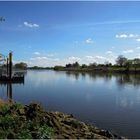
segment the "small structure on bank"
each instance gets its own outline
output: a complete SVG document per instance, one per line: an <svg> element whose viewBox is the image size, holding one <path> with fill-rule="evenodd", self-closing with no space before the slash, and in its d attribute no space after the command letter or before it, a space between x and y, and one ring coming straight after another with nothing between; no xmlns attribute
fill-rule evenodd
<svg viewBox="0 0 140 140"><path fill-rule="evenodd" d="M1 61L3 61L7 63L2 65L1 64L0 77L0 83L24 83L24 75L18 75L13 73L12 64L13 66L12 57L12 52L10 52L8 56L8 57L3 56L5 55L0 54Z"/></svg>

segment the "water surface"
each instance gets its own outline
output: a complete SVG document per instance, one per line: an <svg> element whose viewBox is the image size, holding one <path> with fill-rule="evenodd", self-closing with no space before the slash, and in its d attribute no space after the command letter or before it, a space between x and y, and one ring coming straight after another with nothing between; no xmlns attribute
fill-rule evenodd
<svg viewBox="0 0 140 140"><path fill-rule="evenodd" d="M140 138L140 80L140 76L136 75L121 75L115 74L117 75L104 74L84 73L64 72L60 72L45 70L28 70L25 76L25 80L24 84L12 84L12 95L8 95L15 101L20 102L26 104L30 103L32 101L36 101L41 103L47 110L54 111L59 111L67 113L72 114L77 118L81 120L95 125L101 128L110 130L120 135L129 137L130 138ZM0 90L0 98L7 100L9 97L7 97L7 86L5 85L1 85Z"/></svg>

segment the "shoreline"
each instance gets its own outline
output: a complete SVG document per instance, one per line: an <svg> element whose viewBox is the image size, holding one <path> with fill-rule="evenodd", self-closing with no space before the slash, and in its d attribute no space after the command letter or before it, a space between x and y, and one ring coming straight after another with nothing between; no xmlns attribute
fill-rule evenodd
<svg viewBox="0 0 140 140"><path fill-rule="evenodd" d="M46 139L44 138L63 139L123 139L124 137L119 136L110 132L111 131L101 129L93 125L88 124L78 120L72 115L67 114L60 112L54 111L56 112L49 112L43 109L40 105L36 103L32 103L28 105L23 105L16 103L5 103L4 101L0 101L0 120L4 120L8 118L10 118L11 119L7 122L3 121L4 122L1 121L1 129L0 134L0 138L17 138L15 139L22 138L31 138L36 139L36 138L40 139L41 138ZM13 123L12 125L10 124Z"/></svg>
<svg viewBox="0 0 140 140"><path fill-rule="evenodd" d="M51 69L55 71L59 71L74 72L86 72L93 73L91 72L97 73L112 74L140 74L140 70L135 70L137 71L133 70L129 70L123 69L125 70L121 70L113 69L115 70L104 69L106 70L102 69L57 69L59 70L55 69Z"/></svg>
<svg viewBox="0 0 140 140"><path fill-rule="evenodd" d="M139 76L140 72L140 69L136 70L132 70L122 69L117 70L119 69L112 69L114 70L110 69L70 69L66 68L54 69L55 68L48 69L44 68L36 69L29 69L31 68L27 69L28 70L49 70L58 71L73 72L80 72L91 73L95 72L93 73L97 73L101 74L99 73L110 74L138 74Z"/></svg>

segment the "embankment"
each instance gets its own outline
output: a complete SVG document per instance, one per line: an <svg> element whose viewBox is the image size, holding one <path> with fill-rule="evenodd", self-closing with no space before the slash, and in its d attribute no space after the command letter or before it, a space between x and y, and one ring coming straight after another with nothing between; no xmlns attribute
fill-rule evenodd
<svg viewBox="0 0 140 140"><path fill-rule="evenodd" d="M58 139L118 139L123 138L106 130L102 130L92 125L87 124L83 122L79 121L72 116L74 115L70 115L59 112L48 112L43 109L39 104L33 103L26 105L25 106L17 103L6 103L1 101L0 104L0 138L3 139L45 139L49 138Z"/></svg>

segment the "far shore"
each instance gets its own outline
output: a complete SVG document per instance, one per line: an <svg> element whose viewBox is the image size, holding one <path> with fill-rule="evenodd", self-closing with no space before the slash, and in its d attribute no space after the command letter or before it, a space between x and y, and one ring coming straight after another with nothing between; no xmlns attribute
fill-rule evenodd
<svg viewBox="0 0 140 140"><path fill-rule="evenodd" d="M62 67L54 68L56 67L52 68L46 68L40 67L38 68L28 68L28 70L50 70L59 71L63 71L78 72L87 72L102 73L110 73L114 74L112 73L129 74L140 74L140 70L139 68L137 69L133 68L129 69L127 69L123 67L121 68L122 67L118 68L96 68L92 69L86 68L68 68Z"/></svg>

